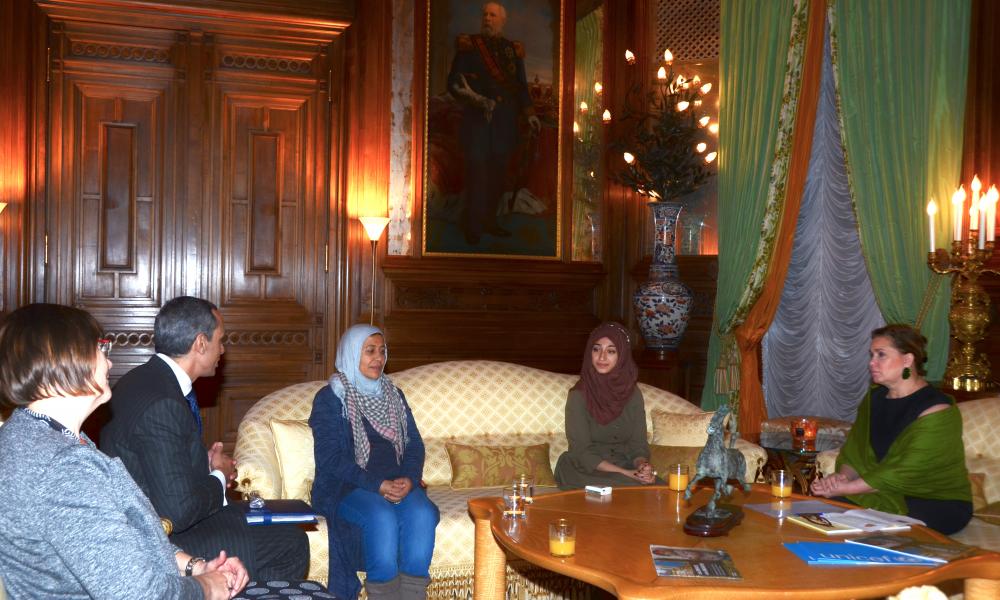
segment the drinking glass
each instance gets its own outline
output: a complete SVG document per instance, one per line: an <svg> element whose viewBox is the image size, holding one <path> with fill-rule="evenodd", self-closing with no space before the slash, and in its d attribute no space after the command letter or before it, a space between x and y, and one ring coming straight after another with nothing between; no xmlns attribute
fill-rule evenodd
<svg viewBox="0 0 1000 600"><path fill-rule="evenodd" d="M669 467L668 474L668 488L675 491L684 491L688 485L689 481L689 467L684 464L674 464Z"/></svg>
<svg viewBox="0 0 1000 600"><path fill-rule="evenodd" d="M519 490L520 495L523 497L525 505L533 503L533 499L534 483L532 478L526 474L520 474L514 479L513 487Z"/></svg>
<svg viewBox="0 0 1000 600"><path fill-rule="evenodd" d="M773 497L782 498L789 497L792 493L792 486L793 480L790 472L786 470L773 470L770 475L771 492Z"/></svg>
<svg viewBox="0 0 1000 600"><path fill-rule="evenodd" d="M550 552L553 556L562 558L571 557L575 554L575 524L564 518L549 524L549 544Z"/></svg>
<svg viewBox="0 0 1000 600"><path fill-rule="evenodd" d="M511 518L523 518L525 515L524 499L518 487L513 486L509 487L504 487L502 491L502 495L504 503L504 509L503 516Z"/></svg>

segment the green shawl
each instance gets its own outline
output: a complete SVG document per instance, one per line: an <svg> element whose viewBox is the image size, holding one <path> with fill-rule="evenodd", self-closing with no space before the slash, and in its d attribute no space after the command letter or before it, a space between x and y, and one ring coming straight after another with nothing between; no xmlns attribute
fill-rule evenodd
<svg viewBox="0 0 1000 600"><path fill-rule="evenodd" d="M870 443L870 421L871 397L873 386L859 407L856 420L836 461L838 469L845 463L855 469L868 485L878 491L870 493L846 496L849 500L862 506L897 514L906 514L907 508L904 496L943 500L960 500L971 501L971 491L966 467L962 437L962 418L953 398L945 396L951 404L950 408L918 418L903 430L892 444L881 462L877 461Z"/></svg>

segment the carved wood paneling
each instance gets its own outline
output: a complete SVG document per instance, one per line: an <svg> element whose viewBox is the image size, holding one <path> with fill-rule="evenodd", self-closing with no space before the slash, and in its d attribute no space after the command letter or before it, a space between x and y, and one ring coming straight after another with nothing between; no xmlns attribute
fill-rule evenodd
<svg viewBox="0 0 1000 600"><path fill-rule="evenodd" d="M72 267L72 276L56 277L58 271L50 272L49 283L59 301L95 311L123 301L132 306L155 307L162 302L158 282L160 262L159 247L162 225L159 217L164 202L163 179L168 176L163 150L164 132L173 116L168 96L175 94L176 84L141 73L122 73L111 67L63 60L57 83L53 116L53 133L62 168L53 172L54 201L49 203L50 221L50 258Z"/></svg>
<svg viewBox="0 0 1000 600"><path fill-rule="evenodd" d="M327 353L327 325L336 324L326 268L332 209L341 207L340 193L331 194L331 170L341 164L330 138L338 133L340 78L343 56L337 36L344 26L299 14L269 17L256 12L251 24L223 6L246 3L207 0L195 13L181 5L163 10L127 0L113 0L101 6L72 0L41 1L49 15L51 81L49 119L38 126L50 132L50 160L38 167L49 175L50 192L38 201L49 242L48 261L40 252L32 266L45 280L34 299L76 305L94 313L114 341L112 379L147 360L154 351L153 318L164 300L187 293L216 302L225 318L225 353L215 376L195 382L205 414L205 439L233 443L240 418L257 399L284 385L327 376L332 359ZM125 24L115 10L147 14L148 18ZM89 431L96 432L105 416L98 415Z"/></svg>

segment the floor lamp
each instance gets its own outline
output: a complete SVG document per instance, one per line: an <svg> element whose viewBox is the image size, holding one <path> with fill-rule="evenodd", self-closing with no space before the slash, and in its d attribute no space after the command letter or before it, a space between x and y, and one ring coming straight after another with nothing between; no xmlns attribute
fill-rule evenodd
<svg viewBox="0 0 1000 600"><path fill-rule="evenodd" d="M375 301L376 281L377 245L379 240L389 221L388 217L367 216L357 217L364 227L370 240L372 252L372 271L370 325L374 324Z"/></svg>

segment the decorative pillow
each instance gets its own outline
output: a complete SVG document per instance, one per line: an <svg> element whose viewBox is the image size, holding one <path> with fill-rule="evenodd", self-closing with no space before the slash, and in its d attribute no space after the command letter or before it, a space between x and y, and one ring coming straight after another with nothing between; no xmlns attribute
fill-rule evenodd
<svg viewBox="0 0 1000 600"><path fill-rule="evenodd" d="M991 524L1000 525L1000 502L995 502L978 509L974 510L974 516L979 518Z"/></svg>
<svg viewBox="0 0 1000 600"><path fill-rule="evenodd" d="M654 444L650 444L650 461L654 468L659 474L660 477L665 479L668 468L674 464L684 464L689 466L689 470L693 475L698 457L703 448L699 446L667 446Z"/></svg>
<svg viewBox="0 0 1000 600"><path fill-rule="evenodd" d="M984 491L985 479L985 473L973 473L969 472L969 480L971 489L973 508L974 512L986 507L988 505Z"/></svg>
<svg viewBox="0 0 1000 600"><path fill-rule="evenodd" d="M545 443L529 446L476 446L453 443L445 443L451 464L452 472L451 488L458 489L492 487L510 484L518 474L530 474L536 486L554 486L555 482L549 459L549 445Z"/></svg>
<svg viewBox="0 0 1000 600"><path fill-rule="evenodd" d="M652 443L669 446L703 447L707 441L707 428L715 412L690 413L686 414L665 412L655 410L652 412L653 434Z"/></svg>
<svg viewBox="0 0 1000 600"><path fill-rule="evenodd" d="M306 420L271 420L270 425L275 441L275 447L282 483L282 497L288 499L296 499L311 502L311 488L315 477L314 444L312 431Z"/></svg>

